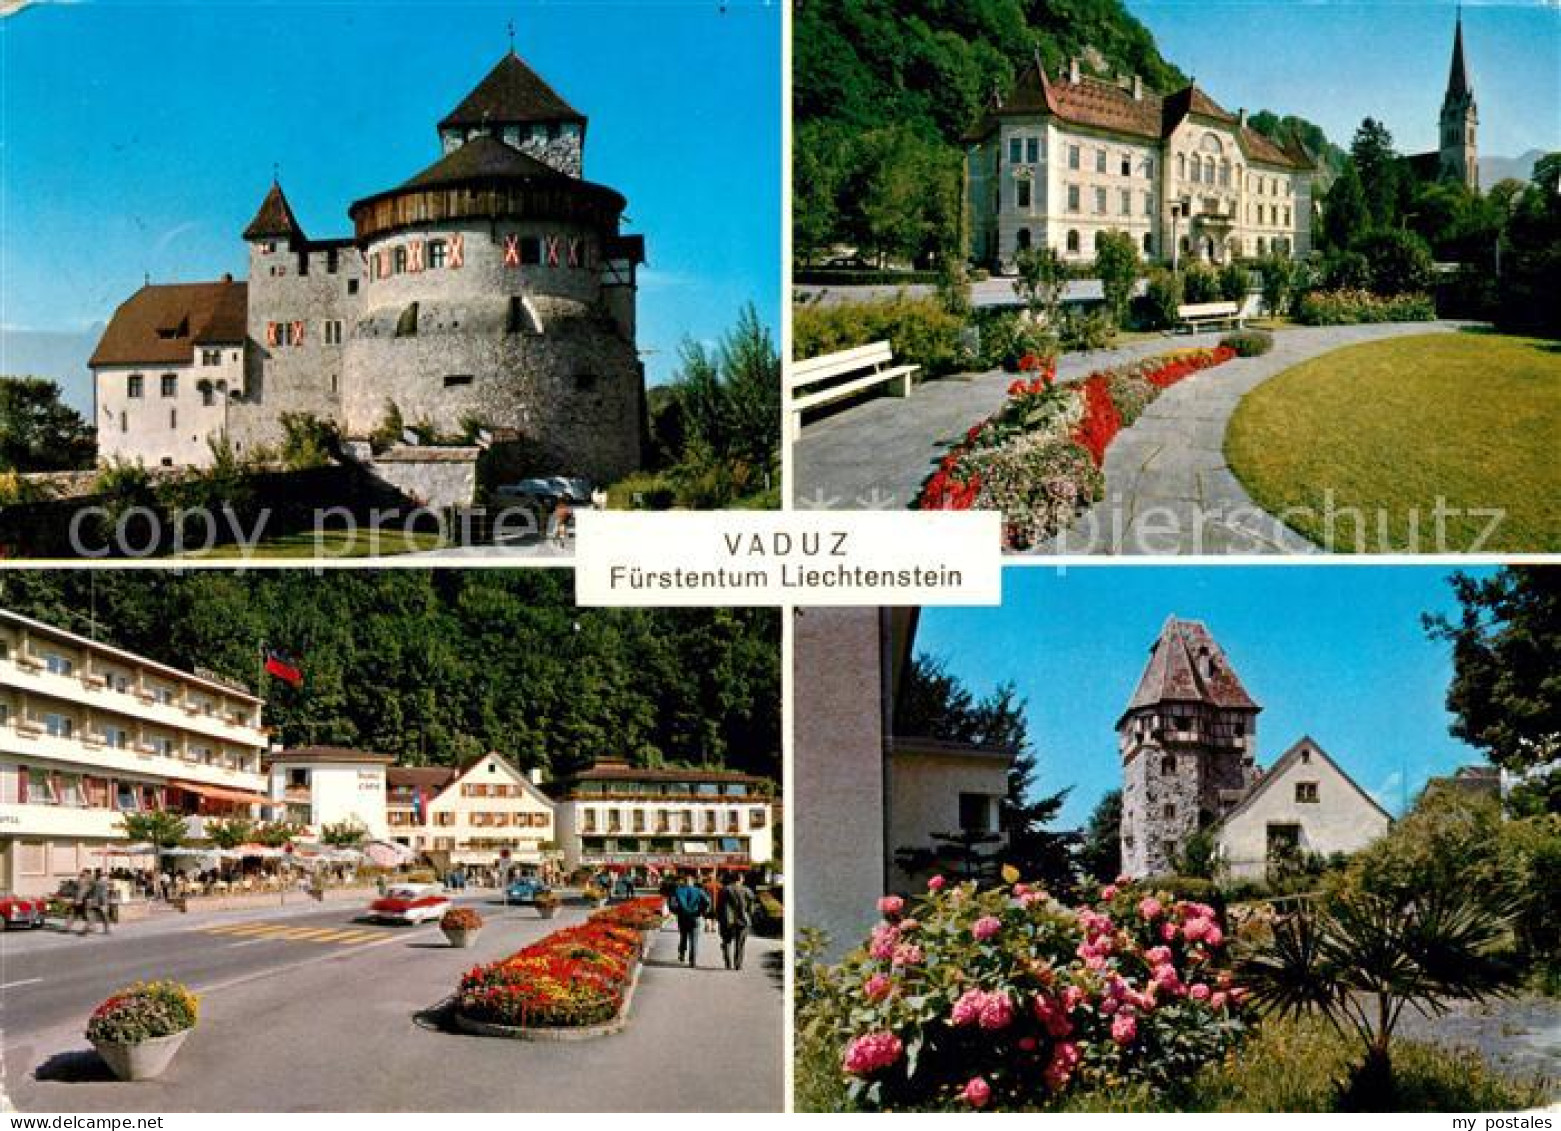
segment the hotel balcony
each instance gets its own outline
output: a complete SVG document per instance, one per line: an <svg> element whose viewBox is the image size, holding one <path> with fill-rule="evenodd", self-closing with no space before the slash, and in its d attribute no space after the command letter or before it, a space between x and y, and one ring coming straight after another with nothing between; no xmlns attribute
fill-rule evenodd
<svg viewBox="0 0 1561 1131"><path fill-rule="evenodd" d="M255 793L266 792L265 774L205 764L155 752L151 746L138 745L121 748L107 745L95 736L79 732L68 736L50 734L36 721L16 719L9 724L0 726L0 753L47 760L84 771L118 772L138 777L173 779Z"/></svg>

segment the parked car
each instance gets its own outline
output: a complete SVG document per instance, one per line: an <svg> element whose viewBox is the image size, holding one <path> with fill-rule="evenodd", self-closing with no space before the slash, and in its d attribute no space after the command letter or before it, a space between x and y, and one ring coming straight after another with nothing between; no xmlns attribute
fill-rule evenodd
<svg viewBox="0 0 1561 1131"><path fill-rule="evenodd" d="M438 884L396 884L388 888L383 896L373 901L370 906L369 917L377 921L410 925L438 919L450 908L452 901Z"/></svg>
<svg viewBox="0 0 1561 1131"><path fill-rule="evenodd" d="M47 900L43 898L30 898L11 895L0 895L0 930L27 928L35 928L43 926L47 907Z"/></svg>
<svg viewBox="0 0 1561 1131"><path fill-rule="evenodd" d="M552 890L538 877L518 877L507 886L505 894L506 904L517 904L528 905L534 903L537 896Z"/></svg>

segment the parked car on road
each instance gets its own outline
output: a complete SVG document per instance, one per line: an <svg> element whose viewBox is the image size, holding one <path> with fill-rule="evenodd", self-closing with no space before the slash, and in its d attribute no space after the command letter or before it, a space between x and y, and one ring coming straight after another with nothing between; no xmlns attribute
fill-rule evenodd
<svg viewBox="0 0 1561 1131"><path fill-rule="evenodd" d="M42 927L47 909L47 900L43 898L30 898L11 895L0 895L0 930Z"/></svg>
<svg viewBox="0 0 1561 1131"><path fill-rule="evenodd" d="M410 925L438 919L450 908L452 901L438 884L398 884L387 888L385 894L371 903L369 917L377 921Z"/></svg>
<svg viewBox="0 0 1561 1131"><path fill-rule="evenodd" d="M541 879L535 877L518 877L507 886L505 893L505 903L527 905L534 903L537 896L551 890Z"/></svg>

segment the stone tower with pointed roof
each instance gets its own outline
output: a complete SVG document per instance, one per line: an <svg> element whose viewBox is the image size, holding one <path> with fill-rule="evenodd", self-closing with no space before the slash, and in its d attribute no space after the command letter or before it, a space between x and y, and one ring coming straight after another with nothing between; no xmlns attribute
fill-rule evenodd
<svg viewBox="0 0 1561 1131"><path fill-rule="evenodd" d="M567 103L552 87L511 50L438 126L444 151L447 155L478 136L491 136L559 171L574 177L583 177L584 141L587 119Z"/></svg>
<svg viewBox="0 0 1561 1131"><path fill-rule="evenodd" d="M1135 877L1171 872L1180 848L1192 834L1217 822L1243 798L1255 780L1256 719L1261 708L1248 694L1222 650L1202 622L1181 620L1169 617L1152 647L1142 676L1116 727L1123 766L1121 840L1123 873Z"/></svg>
<svg viewBox="0 0 1561 1131"><path fill-rule="evenodd" d="M1460 9L1457 19L1448 84L1440 114L1440 178L1463 184L1471 190L1478 190L1477 128L1478 122L1477 109L1465 62Z"/></svg>

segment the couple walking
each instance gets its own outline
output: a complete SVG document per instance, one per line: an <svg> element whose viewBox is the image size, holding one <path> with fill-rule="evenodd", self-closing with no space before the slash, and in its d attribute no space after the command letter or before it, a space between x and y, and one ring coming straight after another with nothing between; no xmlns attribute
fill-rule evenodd
<svg viewBox="0 0 1561 1131"><path fill-rule="evenodd" d="M667 908L676 918L679 931L678 960L697 968L697 956L702 921L713 920L719 930L723 960L727 969L741 970L743 966L745 943L757 912L757 896L745 883L740 873L729 873L714 895L698 884L692 874L685 871L667 897Z"/></svg>
<svg viewBox="0 0 1561 1131"><path fill-rule="evenodd" d="M80 934L85 935L89 932L93 914L100 918L104 935L111 933L109 911L111 900L109 881L101 869L91 870L82 870L72 894L71 913L65 924L64 930L69 933L79 918L82 925Z"/></svg>

